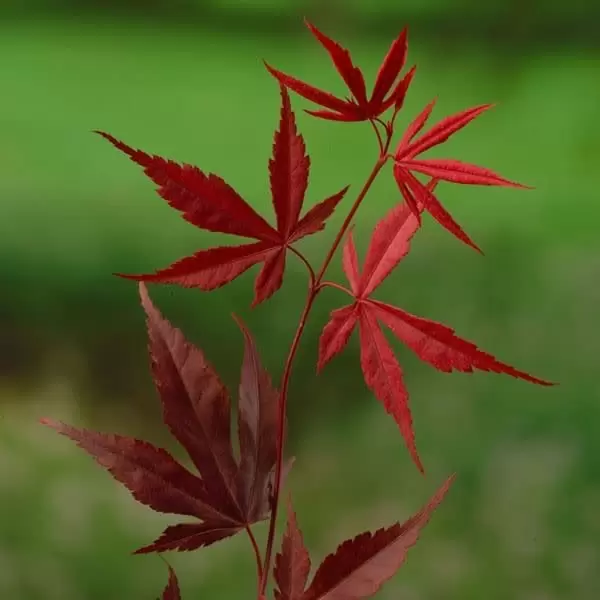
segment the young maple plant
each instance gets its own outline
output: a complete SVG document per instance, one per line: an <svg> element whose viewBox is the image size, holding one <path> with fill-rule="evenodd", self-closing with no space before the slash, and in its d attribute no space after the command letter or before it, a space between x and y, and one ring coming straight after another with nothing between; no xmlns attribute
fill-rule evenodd
<svg viewBox="0 0 600 600"><path fill-rule="evenodd" d="M360 363L366 385L394 419L417 468L425 472L416 445L408 395L401 367L381 327L385 327L420 358L441 372L482 370L502 373L540 385L553 385L500 361L459 336L451 328L374 298L375 291L408 253L425 211L462 242L480 250L438 199L436 189L440 181L462 184L523 187L485 168L451 159L421 159L420 154L442 143L491 106L478 106L442 119L422 134L434 106L431 102L408 127L392 152L395 123L414 75L415 66L403 74L407 53L406 29L394 40L378 71L372 93L368 98L364 77L347 50L307 22L308 28L326 51L351 93L345 100L266 65L280 85L281 110L268 169L276 226L261 216L223 179L194 167L135 149L106 133L97 132L136 163L157 186L158 194L190 223L204 230L250 238L253 242L201 250L151 274L120 276L139 281L140 300L146 315L152 373L162 406L164 424L187 452L197 472L193 473L166 451L140 439L80 429L46 418L42 422L76 442L130 491L135 499L156 511L193 518L170 526L156 539L135 552L194 551L244 531L249 538L256 561L257 577L256 598L266 600L272 585L275 600L357 600L370 597L400 568L409 550L450 487L453 477L448 478L423 508L406 521L348 539L322 561L309 583L311 562L290 500L286 528L275 560L276 524L284 480L293 462L284 455L288 387L297 350L316 299L328 287L348 294L350 303L333 311L320 336L318 370L343 349L357 326L360 340ZM301 260L309 275L308 294L284 366L278 390L263 366L250 330L235 316L244 344L237 408L237 445L232 444L230 397L228 391L202 351L186 339L153 305L144 282L175 284L207 291L222 287L256 264L262 264L254 285L253 307L269 299L282 285L288 251ZM316 269L295 245L303 237L320 232L346 195L347 186L302 213L309 177L310 161L291 106L288 89L321 107L308 113L319 118L344 122L367 121L373 129L378 147L372 170L355 198L320 267ZM376 224L361 269L352 235L352 221L377 176L388 162L393 165L392 172L402 199ZM343 243L342 262L349 287L326 279L327 268ZM169 565L169 580L162 597L166 600L182 597L175 572ZM263 552L254 534L254 524L270 520Z"/></svg>

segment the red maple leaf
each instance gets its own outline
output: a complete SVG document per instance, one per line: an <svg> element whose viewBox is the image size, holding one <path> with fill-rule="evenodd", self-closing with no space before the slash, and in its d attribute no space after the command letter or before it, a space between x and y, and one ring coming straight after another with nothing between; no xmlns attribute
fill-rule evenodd
<svg viewBox="0 0 600 600"><path fill-rule="evenodd" d="M162 600L181 600L181 594L179 585L177 577L175 572L170 565L169 568L169 578L168 583L163 592Z"/></svg>
<svg viewBox="0 0 600 600"><path fill-rule="evenodd" d="M449 159L416 159L420 154L444 142L455 133L492 106L488 104L474 107L444 118L425 133L414 139L426 124L433 109L435 100L422 111L408 127L399 143L394 156L395 163L393 173L401 193L417 217L416 203L420 203L441 225L466 244L481 252L480 248L476 245L439 201L430 189L415 177L414 172L427 175L437 180L443 180L455 183L477 185L501 186L527 188L527 186L506 179L488 169L471 164Z"/></svg>
<svg viewBox="0 0 600 600"><path fill-rule="evenodd" d="M349 51L317 29L314 25L305 20L307 26L315 37L328 53L335 67L347 86L352 97L348 99L342 99L282 72L266 64L268 70L280 83L305 98L325 108L327 110L307 111L311 115L329 120L350 122L374 119L394 105L399 109L402 104L415 71L414 66L400 81L396 82L406 62L407 48L407 29L403 30L391 45L379 69L371 96L367 98L366 86L362 71L354 65Z"/></svg>
<svg viewBox="0 0 600 600"><path fill-rule="evenodd" d="M222 246L202 250L152 274L120 275L133 280L176 284L186 287L195 287L208 291L222 286L236 278L255 264L264 263L255 281L255 294L253 306L267 299L282 286L287 250L300 239L323 229L327 220L347 191L347 187L318 204L300 218L309 177L310 160L306 153L304 141L297 129L287 90L281 86L282 103L279 130L275 132L272 157L269 163L271 193L278 226L273 227L258 214L240 195L221 178L213 174L206 174L196 167L188 164L182 164L134 149L106 133L99 133L143 168L145 173L158 187L158 193L189 222L204 230L253 238L256 242L234 246Z"/></svg>
<svg viewBox="0 0 600 600"><path fill-rule="evenodd" d="M411 456L419 469L423 470L416 448L407 391L403 381L403 372L380 326L384 325L422 360L443 372L459 371L471 373L474 369L502 373L542 385L553 385L548 382L530 375L496 359L492 355L482 351L474 344L455 335L454 330L440 323L416 316L396 307L369 297L409 252L411 239L419 227L418 218L406 204L398 204L376 226L368 249L362 273L359 269L355 246L351 233L347 238L343 252L343 267L350 285L348 292L355 298L351 305L334 310L320 337L318 369L322 369L326 363L343 349L357 324L359 328L361 366L366 384L397 422ZM436 183L430 183L428 190L432 191ZM423 209L419 203L417 210Z"/></svg>
<svg viewBox="0 0 600 600"><path fill-rule="evenodd" d="M200 521L169 526L156 541L140 549L136 553L159 552L170 550L190 551L221 540L268 516L271 509L271 488L276 455L276 425L278 395L261 363L250 333L239 320L245 343L238 409L239 440L241 461L235 459L231 438L231 412L228 392L201 350L186 340L180 330L172 326L152 304L144 285L140 284L141 301L146 313L152 371L163 409L163 420L173 436L185 449L199 474L195 475L175 460L170 453L147 442L128 437L74 428L66 424L46 419L42 422L73 440L130 491L136 500L159 512L194 517Z"/></svg>
<svg viewBox="0 0 600 600"><path fill-rule="evenodd" d="M310 559L292 509L289 509L287 530L283 539L282 550L277 556L274 575L278 588L275 593L276 600L359 600L371 597L397 572L404 562L408 551L418 540L421 531L445 496L454 478L450 477L423 508L404 523L399 522L371 533L365 532L341 544L336 551L325 558L317 570L310 585L306 587L310 563Z"/></svg>

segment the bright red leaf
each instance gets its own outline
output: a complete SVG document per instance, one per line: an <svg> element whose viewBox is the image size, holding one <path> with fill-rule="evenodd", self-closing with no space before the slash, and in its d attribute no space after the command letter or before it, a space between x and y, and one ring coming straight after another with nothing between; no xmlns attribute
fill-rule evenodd
<svg viewBox="0 0 600 600"><path fill-rule="evenodd" d="M176 284L186 287L196 287L206 291L225 285L256 264L263 264L255 282L254 306L266 300L281 287L285 268L286 253L291 244L324 228L326 219L331 215L347 191L347 187L313 207L300 219L308 182L310 163L302 136L298 133L288 94L285 88L281 87L282 102L279 127L274 136L273 155L269 162L270 184L273 204L277 220L277 228L273 227L248 204L231 186L214 174L206 174L196 167L172 161L134 149L106 133L98 132L133 161L143 167L145 173L158 187L157 192L190 223L204 230L253 238L256 242L234 246L223 246L202 250L152 274L121 275L134 280Z"/></svg>
<svg viewBox="0 0 600 600"><path fill-rule="evenodd" d="M359 270L352 234L348 236L343 253L343 266L351 288L348 292L355 297L353 304L334 310L320 337L318 366L319 370L345 347L357 323L359 327L361 365L365 382L396 421L415 464L422 470L415 443L407 392L403 382L402 370L381 328L382 323L422 360L443 372L457 371L468 372L479 370L505 374L541 385L553 385L546 381L530 375L498 360L490 354L481 350L474 344L457 336L452 329L442 324L419 317L370 297L409 251L411 239L419 228L419 219L406 204L398 204L376 225L369 245L362 273ZM437 182L432 180L425 189L431 194ZM417 211L423 210L423 204L417 201Z"/></svg>
<svg viewBox="0 0 600 600"><path fill-rule="evenodd" d="M310 560L292 510L289 514L287 530L275 570L275 578L279 588L275 600L360 600L372 597L400 568L405 561L409 549L418 541L421 531L426 525L452 484L454 477L449 477L424 508L403 523L398 522L389 527L363 533L341 544L336 551L325 558L317 570L309 587L304 589L310 565Z"/></svg>
<svg viewBox="0 0 600 600"><path fill-rule="evenodd" d="M416 139L415 138L425 126L431 114L435 102L430 102L408 127L399 143L394 156L395 163L393 173L401 193L410 207L415 212L415 203L419 202L440 224L460 240L480 252L482 251L441 204L435 195L413 175L413 172L424 174L436 179L462 184L499 186L523 188L528 187L506 179L488 169L456 160L442 159L415 159L418 155L442 143L493 105L481 105L447 117Z"/></svg>
<svg viewBox="0 0 600 600"><path fill-rule="evenodd" d="M130 491L136 500L159 512L195 517L200 522L182 523L168 527L156 541L139 549L136 553L194 550L233 535L249 525L270 515L270 498L276 454L277 393L262 365L250 333L239 320L245 343L238 408L239 440L242 461L235 460L231 437L231 412L228 392L201 350L186 340L180 330L172 326L152 304L144 285L140 284L141 301L146 312L152 371L163 409L163 419L172 434L187 452L199 475L192 474L166 451L147 442L114 434L99 433L48 420L43 422L74 441Z"/></svg>
<svg viewBox="0 0 600 600"><path fill-rule="evenodd" d="M392 43L379 69L371 96L368 99L363 72L353 64L350 52L306 20L307 27L328 53L337 71L344 81L351 95L350 99L342 99L276 69L267 64L267 69L282 85L292 90L304 98L321 106L327 110L307 111L311 115L332 121L362 121L377 118L393 105L398 112L403 102L414 73L414 67L404 77L397 81L406 61L407 51L407 32L405 28Z"/></svg>

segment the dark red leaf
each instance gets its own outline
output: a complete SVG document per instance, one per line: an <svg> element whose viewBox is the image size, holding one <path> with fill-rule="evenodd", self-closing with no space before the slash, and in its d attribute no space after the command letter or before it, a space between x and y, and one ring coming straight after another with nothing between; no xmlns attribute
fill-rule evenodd
<svg viewBox="0 0 600 600"><path fill-rule="evenodd" d="M358 319L358 314L356 304L332 311L329 321L324 328L319 341L318 371L322 370L325 365L337 354L343 350L347 343L353 331Z"/></svg>
<svg viewBox="0 0 600 600"><path fill-rule="evenodd" d="M308 183L310 161L306 153L305 145L302 136L298 134L294 114L291 108L288 92L285 87L281 86L282 103L279 130L275 132L273 147L273 156L269 162L270 181L274 208L277 216L278 230L284 238L288 238L293 228L298 222Z"/></svg>
<svg viewBox="0 0 600 600"><path fill-rule="evenodd" d="M398 425L410 454L420 471L425 472L416 448L411 414L408 402L408 394L404 384L402 370L395 357L392 349L386 339L377 322L376 316L370 307L361 303L358 310L361 353L361 365L366 383L387 411L394 419Z"/></svg>
<svg viewBox="0 0 600 600"><path fill-rule="evenodd" d="M454 160L434 159L425 159L423 160L403 160L401 164L403 168L422 173L437 179L455 183L475 185L502 186L522 188L526 188L527 186L505 179L493 171L479 166Z"/></svg>
<svg viewBox="0 0 600 600"><path fill-rule="evenodd" d="M302 600L307 582L311 564L309 554L304 544L302 535L297 523L296 516L290 503L288 510L287 528L283 538L281 552L276 556L274 572L275 581L278 587L275 591L275 600Z"/></svg>
<svg viewBox="0 0 600 600"><path fill-rule="evenodd" d="M344 80L359 105L366 105L367 101L365 82L361 71L353 63L349 52L339 44L324 34L309 22L305 20L307 26L319 42L328 52L338 72Z"/></svg>
<svg viewBox="0 0 600 600"><path fill-rule="evenodd" d="M243 517L238 501L236 487L237 467L233 454L230 434L231 424L231 412L228 392L212 366L199 348L187 342L181 331L170 324L153 305L144 285L140 284L140 294L143 307L146 313L152 371L155 383L160 395L163 409L163 420L173 435L187 451L198 470L202 474L206 487L216 506L226 507L230 514L239 519Z"/></svg>
<svg viewBox="0 0 600 600"><path fill-rule="evenodd" d="M182 466L165 450L158 448L147 442L120 435L96 432L85 429L78 429L66 424L44 418L41 422L74 441L81 448L93 457L99 465L108 470L114 478L125 486L136 500L158 512L194 516L201 519L216 519L225 518L216 507L211 506L210 501L202 481Z"/></svg>
<svg viewBox="0 0 600 600"><path fill-rule="evenodd" d="M140 549L138 553L172 550L191 550L217 542L268 516L272 508L272 492L276 453L277 392L272 388L267 372L260 366L257 351L249 331L241 324L246 346L240 389L238 409L239 440L242 456L239 468L234 456L231 435L231 413L228 392L200 349L188 342L180 331L169 323L152 304L144 285L140 284L141 301L146 313L152 371L163 409L163 420L173 435L186 450L199 472L199 476L194 475L177 462L169 453L146 442L113 434L105 434L79 429L49 420L41 421L73 440L128 489L137 500L160 512L196 517L202 522L186 523L168 527L157 541ZM292 461L287 461L284 474L288 471Z"/></svg>
<svg viewBox="0 0 600 600"><path fill-rule="evenodd" d="M404 523L397 523L385 529L380 529L373 533L365 532L339 546L336 552L327 556L318 569L309 588L304 595L303 600L360 600L372 597L381 587L388 580L397 572L404 562L409 549L418 541L421 530L426 526L432 514L442 501L453 480L452 476L443 485L424 508Z"/></svg>
<svg viewBox="0 0 600 600"><path fill-rule="evenodd" d="M265 517L269 510L268 499L270 473L274 468L276 460L276 440L278 393L273 387L269 375L263 367L255 344L248 330L241 320L236 319L244 337L244 355L239 392L238 426L241 458L239 473L239 482L240 498L249 521L255 521Z"/></svg>
<svg viewBox="0 0 600 600"><path fill-rule="evenodd" d="M177 577L175 572L170 565L169 568L169 580L167 585L163 592L162 596L162 600L181 600L181 594Z"/></svg>
<svg viewBox="0 0 600 600"><path fill-rule="evenodd" d="M178 551L191 551L211 545L226 538L234 535L240 531L241 527L230 523L211 523L198 524L186 523L167 527L161 536L151 544L138 549L133 554L145 554L155 552Z"/></svg>
<svg viewBox="0 0 600 600"><path fill-rule="evenodd" d="M204 229L256 238L258 242L236 246L223 246L199 251L151 274L118 275L138 281L175 284L185 287L196 287L206 291L218 288L230 282L258 263L265 263L255 282L254 306L270 298L282 285L284 274L286 253L293 242L323 229L327 218L332 214L347 188L316 205L300 220L300 216L307 188L310 164L302 136L298 133L287 90L282 85L279 129L275 132L272 157L269 162L270 181L273 203L277 219L277 229L273 228L259 215L227 184L215 175L206 175L194 166L182 165L133 149L108 134L98 132L144 168L146 173L159 187L159 193L190 222Z"/></svg>
<svg viewBox="0 0 600 600"><path fill-rule="evenodd" d="M482 351L473 343L457 336L453 329L440 323L410 314L398 308L382 302L371 300L378 319L391 329L394 334L424 361L441 371L448 372L455 370L465 372L471 372L475 369L505 374L534 383L542 385L554 385L549 382L530 375L498 360L490 354Z"/></svg>
<svg viewBox="0 0 600 600"><path fill-rule="evenodd" d="M144 168L145 173L158 187L158 193L174 208L181 212L185 220L202 229L270 241L277 241L279 237L278 233L240 197L236 191L219 177L213 174L206 174L194 166L169 160L134 149L106 133L98 131L99 134L110 142L118 149L125 153L135 162Z"/></svg>
<svg viewBox="0 0 600 600"><path fill-rule="evenodd" d="M374 106L379 107L383 103L384 99L396 80L404 66L408 50L407 39L407 30L406 27L392 43L378 71L370 102Z"/></svg>

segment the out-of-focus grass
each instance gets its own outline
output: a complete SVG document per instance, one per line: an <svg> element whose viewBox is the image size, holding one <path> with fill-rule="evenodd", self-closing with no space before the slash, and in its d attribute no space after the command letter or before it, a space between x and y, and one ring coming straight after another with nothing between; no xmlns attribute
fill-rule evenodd
<svg viewBox="0 0 600 600"><path fill-rule="evenodd" d="M450 471L459 471L456 486L402 573L381 598L591 599L598 597L599 470L597 358L600 348L593 334L600 299L596 193L600 179L600 90L596 83L597 55L496 57L474 48L433 50L414 41L410 54L420 70L405 111L405 122L433 97L439 95L439 116L482 102L499 101L499 106L448 144L444 153L482 164L536 186L535 192L440 187L440 196L487 253L485 260L467 251L429 220L404 265L381 291L381 296L425 316L443 320L499 356L563 384L546 391L491 375L439 375L399 349L413 403L418 440L431 474L423 481L409 464L398 433L360 383L356 343L317 380L313 373L317 325L340 298L328 295L303 347L292 395L294 449L299 456L291 480L301 523L317 558L346 536L408 516ZM11 316L10 325L44 327L48 343L66 352L81 330L112 333L96 361L111 363L131 332L140 330L138 364L143 363L142 323L131 286L109 278L112 271L142 271L160 266L215 239L195 232L157 198L137 168L89 131L103 128L134 145L220 173L265 215L270 211L266 167L278 106L277 89L258 61L263 56L278 67L337 91L342 89L313 45L215 37L208 33L192 37L145 28L14 27L0 35L0 66L6 91L0 113L0 273L6 284L0 306ZM155 536L166 521L137 506L73 446L33 423L41 414L81 423L82 394L70 384L41 384L28 393L4 388L0 431L0 595L21 599L154 597L165 579L157 559L126 556L129 550ZM333 125L298 116L314 165L309 201L314 202L349 182L356 192L376 151L367 127ZM212 295L162 295L175 322L195 320L202 344L233 383L237 367L231 364L231 344L240 342L227 312L246 305L250 277ZM243 538L199 554L172 558L182 569L184 592L227 598L241 598L252 584L252 567ZM303 283L300 266L290 260L291 279L277 299L248 316L269 364L277 374L300 307ZM358 245L364 250L371 225L398 197L389 178L379 181L357 224ZM98 409L92 427L150 436L158 420L155 406L152 423L139 423L113 401L109 412ZM356 56L371 74L387 43L375 48L352 41ZM321 243L315 238L304 245L311 256L321 257ZM176 306L188 311L179 319Z"/></svg>

